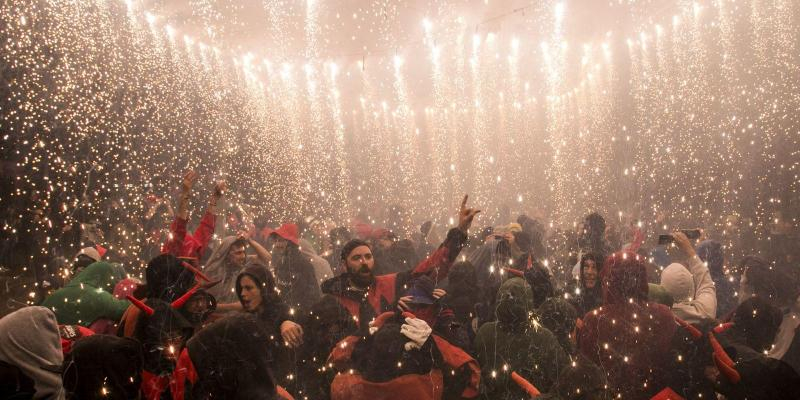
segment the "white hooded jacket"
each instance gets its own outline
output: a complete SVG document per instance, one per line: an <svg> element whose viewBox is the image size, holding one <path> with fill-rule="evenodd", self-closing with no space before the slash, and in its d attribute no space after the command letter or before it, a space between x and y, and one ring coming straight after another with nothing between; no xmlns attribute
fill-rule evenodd
<svg viewBox="0 0 800 400"><path fill-rule="evenodd" d="M717 306L716 289L707 266L696 254L689 261L688 269L681 264L677 263L670 264L661 274L661 285L673 296L674 302L672 310L676 316L691 324L699 323L704 320L716 318L716 310Z"/></svg>

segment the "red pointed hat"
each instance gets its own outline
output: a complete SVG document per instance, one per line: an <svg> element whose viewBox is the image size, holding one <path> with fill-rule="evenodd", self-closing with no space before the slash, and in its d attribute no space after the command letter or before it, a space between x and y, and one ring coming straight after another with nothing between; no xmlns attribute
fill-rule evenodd
<svg viewBox="0 0 800 400"><path fill-rule="evenodd" d="M277 235L284 239L293 243L296 245L299 245L299 230L297 225L292 223L287 223L282 225L271 233L273 235Z"/></svg>

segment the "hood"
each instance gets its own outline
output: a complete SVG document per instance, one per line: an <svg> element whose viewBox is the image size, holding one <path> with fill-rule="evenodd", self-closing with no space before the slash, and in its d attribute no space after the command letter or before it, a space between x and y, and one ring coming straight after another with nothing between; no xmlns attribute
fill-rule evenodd
<svg viewBox="0 0 800 400"><path fill-rule="evenodd" d="M299 229L297 225L292 223L288 223L282 225L277 229L273 231L270 235L276 235L296 245L299 245Z"/></svg>
<svg viewBox="0 0 800 400"><path fill-rule="evenodd" d="M554 334L564 350L569 354L575 354L574 347L571 342L569 336L575 327L578 316L574 307L568 302L560 297L553 297L548 299L537 309L537 313L539 322Z"/></svg>
<svg viewBox="0 0 800 400"><path fill-rule="evenodd" d="M237 239L237 236L228 236L223 238L219 245L214 250L207 261L204 271L207 275L213 278L218 278L224 275L225 262L229 252L230 248Z"/></svg>
<svg viewBox="0 0 800 400"><path fill-rule="evenodd" d="M205 265L204 272L212 279L223 279L222 283L208 290L219 302L231 301L236 299L230 299L230 291L233 287L232 285L234 276L228 275L233 272L237 273L240 271L227 271L226 266L226 260L231 247L238 238L234 236L229 236L222 239L221 243L214 250Z"/></svg>
<svg viewBox="0 0 800 400"><path fill-rule="evenodd" d="M661 284L672 297L675 302L678 303L689 300L694 294L694 283L692 275L682 264L677 263L673 263L663 270L661 277Z"/></svg>
<svg viewBox="0 0 800 400"><path fill-rule="evenodd" d="M77 399L94 399L103 398L111 400L133 399L137 397L139 390L141 370L143 365L141 344L133 338L124 338L111 335L98 335L84 337L75 342L69 355L65 360L64 387Z"/></svg>
<svg viewBox="0 0 800 400"><path fill-rule="evenodd" d="M201 330L188 341L186 347L192 362L196 369L201 392L209 393L209 398L237 399L272 398L276 389L276 384L272 375L268 357L263 356L270 353L270 334L263 329L262 325L255 316L245 313L234 313L229 316L215 322Z"/></svg>
<svg viewBox="0 0 800 400"><path fill-rule="evenodd" d="M62 380L60 371L63 360L59 331L54 313L45 307L29 306L18 310L0 319L0 360L19 368L22 373L33 380L36 393L33 398L40 399L63 399L65 395L62 385Z"/></svg>
<svg viewBox="0 0 800 400"><path fill-rule="evenodd" d="M634 253L626 252L619 252L613 254L607 258L601 275L602 280L605 304L622 304L628 302L630 298L635 302L645 302L648 298L649 289L647 279L647 275L643 257Z"/></svg>
<svg viewBox="0 0 800 400"><path fill-rule="evenodd" d="M109 293L113 293L115 287L118 282L126 278L125 270L119 265L106 262L96 262L89 265L72 280L66 285L69 287L79 286L81 284L90 286L104 290Z"/></svg>
<svg viewBox="0 0 800 400"><path fill-rule="evenodd" d="M191 324L180 311L173 308L170 304L158 299L147 299L146 304L155 310L151 317L143 313L139 315L141 319L137 324L134 337L142 343L144 362L144 369L155 374L160 374L171 372L174 365L174 361L165 357L162 350L171 343L176 343L180 340L184 341L191 336L193 328ZM181 348L176 348L175 353L179 352Z"/></svg>
<svg viewBox="0 0 800 400"><path fill-rule="evenodd" d="M527 321L531 312L534 310L533 295L531 288L523 278L515 277L506 280L500 287L497 293L497 305L496 312L499 323L515 326Z"/></svg>
<svg viewBox="0 0 800 400"><path fill-rule="evenodd" d="M311 256L318 256L318 253L311 242L306 239L301 238L300 240L299 238L298 244L300 251L305 254Z"/></svg>
<svg viewBox="0 0 800 400"><path fill-rule="evenodd" d="M180 260L171 254L163 254L156 257L149 262L146 268L145 274L147 291L147 297L150 299L159 299L167 302L171 302L178 298L191 288L195 281L193 272L183 267Z"/></svg>

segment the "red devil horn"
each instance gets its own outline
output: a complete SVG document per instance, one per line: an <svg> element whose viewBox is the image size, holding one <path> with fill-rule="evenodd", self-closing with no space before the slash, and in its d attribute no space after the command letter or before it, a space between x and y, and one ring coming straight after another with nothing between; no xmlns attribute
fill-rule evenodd
<svg viewBox="0 0 800 400"><path fill-rule="evenodd" d="M726 364L717 354L713 354L713 359L718 369L731 383L736 384L741 380L741 376L735 368Z"/></svg>
<svg viewBox="0 0 800 400"><path fill-rule="evenodd" d="M401 314L403 318L410 318L414 319L417 318L414 314L408 311L405 311Z"/></svg>
<svg viewBox="0 0 800 400"><path fill-rule="evenodd" d="M541 395L541 393L534 385L524 378L517 373L512 371L511 376L512 380L529 395L532 397L537 397Z"/></svg>
<svg viewBox="0 0 800 400"><path fill-rule="evenodd" d="M688 331L695 340L700 339L702 336L702 332L698 329L687 322L676 316L675 317L675 321L682 327Z"/></svg>
<svg viewBox="0 0 800 400"><path fill-rule="evenodd" d="M719 324L713 328L714 333L721 333L733 326L733 323L729 322L727 323Z"/></svg>
<svg viewBox="0 0 800 400"><path fill-rule="evenodd" d="M190 271L197 277L207 282L211 282L211 279L202 272L190 264L184 261L181 261L181 265L185 268Z"/></svg>
<svg viewBox="0 0 800 400"><path fill-rule="evenodd" d="M179 298L175 300L171 303L171 307L174 309L180 309L195 293L200 287L200 285L196 285Z"/></svg>
<svg viewBox="0 0 800 400"><path fill-rule="evenodd" d="M719 360L727 365L727 366L732 367L734 366L734 362L725 351L722 346L713 334L714 333L708 332L710 343L713 350L714 356L719 358Z"/></svg>
<svg viewBox="0 0 800 400"><path fill-rule="evenodd" d="M135 306L144 312L149 316L152 316L154 313L154 309L149 306L140 300L136 298L131 295L127 295L126 298Z"/></svg>
<svg viewBox="0 0 800 400"><path fill-rule="evenodd" d="M503 271L504 270L510 274L516 276L520 277L524 277L524 272L517 269L507 267L503 267Z"/></svg>

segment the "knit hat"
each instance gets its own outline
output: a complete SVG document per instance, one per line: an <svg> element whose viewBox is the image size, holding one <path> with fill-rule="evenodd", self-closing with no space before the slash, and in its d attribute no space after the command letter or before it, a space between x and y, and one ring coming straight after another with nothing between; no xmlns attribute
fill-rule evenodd
<svg viewBox="0 0 800 400"><path fill-rule="evenodd" d="M694 282L691 273L682 265L678 263L672 263L662 272L661 279L661 284L672 296L675 302L679 303L693 297L694 293Z"/></svg>
<svg viewBox="0 0 800 400"><path fill-rule="evenodd" d="M435 287L433 280L428 276L424 275L413 280L409 284L410 287L406 293L407 296L412 296L413 298L412 303L419 304L434 304L435 300L432 294Z"/></svg>
<svg viewBox="0 0 800 400"><path fill-rule="evenodd" d="M99 261L101 258L101 256L98 250L93 247L86 247L82 249L81 249L77 255L77 256L84 255L90 258L95 261Z"/></svg>

